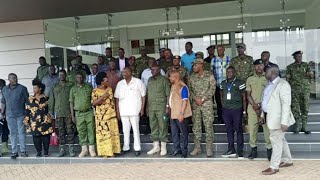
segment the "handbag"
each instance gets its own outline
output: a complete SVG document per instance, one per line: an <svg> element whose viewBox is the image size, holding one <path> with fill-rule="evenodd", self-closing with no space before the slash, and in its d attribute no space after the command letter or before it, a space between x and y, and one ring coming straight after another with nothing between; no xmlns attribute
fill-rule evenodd
<svg viewBox="0 0 320 180"><path fill-rule="evenodd" d="M50 145L53 146L58 146L59 144L59 140L57 135L56 132L54 132L51 134L50 141Z"/></svg>

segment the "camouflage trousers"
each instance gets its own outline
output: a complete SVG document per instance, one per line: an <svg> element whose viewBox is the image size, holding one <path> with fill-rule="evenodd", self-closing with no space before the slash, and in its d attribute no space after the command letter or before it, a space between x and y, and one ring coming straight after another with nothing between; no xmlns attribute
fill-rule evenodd
<svg viewBox="0 0 320 180"><path fill-rule="evenodd" d="M58 128L59 145L72 144L76 143L75 142L75 125L72 121L71 116L67 117L63 117L57 118L55 123Z"/></svg>
<svg viewBox="0 0 320 180"><path fill-rule="evenodd" d="M291 106L292 112L296 121L296 130L299 131L304 131L306 130L308 114L309 110L309 98L310 94L309 91L303 92L295 90L292 90L292 102Z"/></svg>
<svg viewBox="0 0 320 180"><path fill-rule="evenodd" d="M206 139L206 143L212 143L214 134L213 127L214 116L213 107L213 103L207 102L207 103L201 106L200 106L193 104L192 109L192 118L193 128L192 128L194 135L194 141L195 145L197 143L199 144L201 142L202 130L202 123L204 124Z"/></svg>

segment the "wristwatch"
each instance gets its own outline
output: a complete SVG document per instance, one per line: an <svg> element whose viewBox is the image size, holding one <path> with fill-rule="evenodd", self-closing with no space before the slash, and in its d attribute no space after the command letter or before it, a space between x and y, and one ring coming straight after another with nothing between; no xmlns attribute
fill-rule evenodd
<svg viewBox="0 0 320 180"><path fill-rule="evenodd" d="M204 102L204 100L206 99L202 98L202 102Z"/></svg>
<svg viewBox="0 0 320 180"><path fill-rule="evenodd" d="M243 114L246 114L246 111L243 111Z"/></svg>
<svg viewBox="0 0 320 180"><path fill-rule="evenodd" d="M166 107L169 108L170 107L167 103Z"/></svg>

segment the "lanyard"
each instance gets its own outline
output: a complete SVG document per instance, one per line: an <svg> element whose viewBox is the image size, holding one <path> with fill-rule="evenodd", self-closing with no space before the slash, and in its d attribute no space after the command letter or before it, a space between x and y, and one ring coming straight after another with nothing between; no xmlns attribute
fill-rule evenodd
<svg viewBox="0 0 320 180"><path fill-rule="evenodd" d="M234 79L229 86L228 82L227 85L228 92L230 92L235 80L237 79L235 77Z"/></svg>

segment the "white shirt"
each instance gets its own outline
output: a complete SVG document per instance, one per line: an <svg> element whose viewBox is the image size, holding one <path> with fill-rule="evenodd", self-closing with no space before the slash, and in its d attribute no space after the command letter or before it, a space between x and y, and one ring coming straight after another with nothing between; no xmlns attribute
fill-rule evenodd
<svg viewBox="0 0 320 180"><path fill-rule="evenodd" d="M115 92L114 97L119 99L119 106L120 116L134 116L139 115L141 109L142 103L142 99L140 99L146 95L146 88L140 79L139 79L132 77L132 78L129 84L128 85L125 79L124 79L120 81L117 85Z"/></svg>
<svg viewBox="0 0 320 180"><path fill-rule="evenodd" d="M146 87L147 87L149 78L152 77L151 69L149 68L147 69L146 69L142 72L141 77L141 79L143 83L145 86ZM161 69L160 74L161 72L161 75L165 76L165 72Z"/></svg>
<svg viewBox="0 0 320 180"><path fill-rule="evenodd" d="M121 73L125 67L125 57L124 59L120 59L120 56L119 59L119 66Z"/></svg>
<svg viewBox="0 0 320 180"><path fill-rule="evenodd" d="M264 90L262 102L262 108L263 112L267 113L268 112L267 109L267 104L271 94L273 88L275 84L280 78L281 77L277 77L277 78L273 80L274 81L268 83L268 85Z"/></svg>

